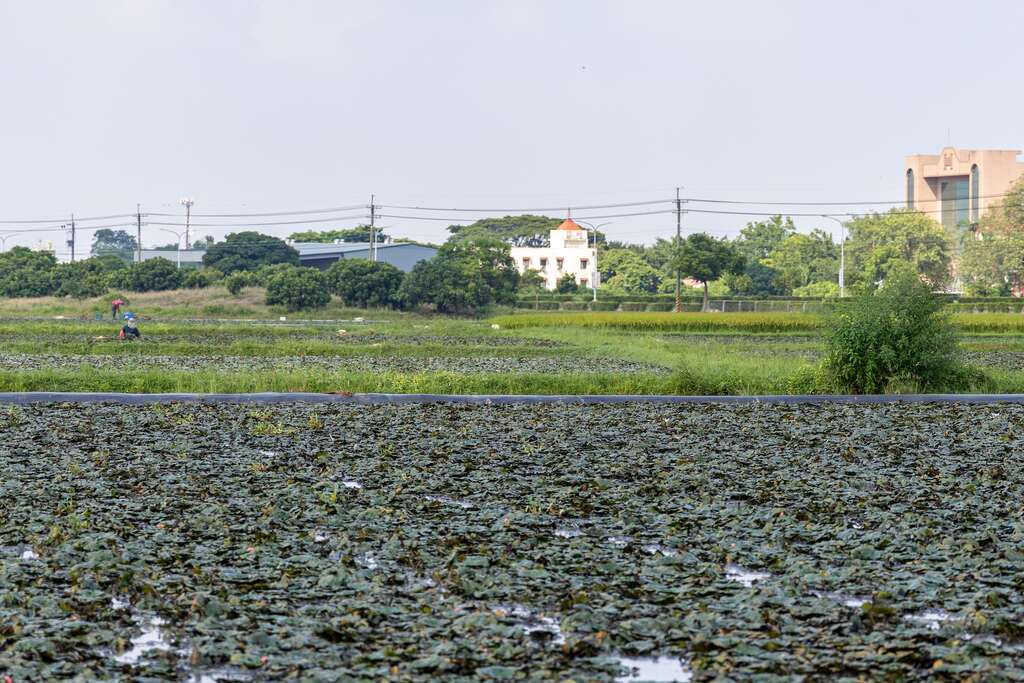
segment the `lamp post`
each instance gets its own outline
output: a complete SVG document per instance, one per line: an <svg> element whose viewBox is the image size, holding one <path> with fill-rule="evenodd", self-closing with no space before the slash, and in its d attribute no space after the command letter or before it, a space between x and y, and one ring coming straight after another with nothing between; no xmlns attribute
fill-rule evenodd
<svg viewBox="0 0 1024 683"><path fill-rule="evenodd" d="M593 302L597 302L597 291L599 274L597 261L598 247L598 228L613 224L611 222L607 222L596 225L596 226L589 222L577 219L571 219L577 223L581 223L589 227L594 235L594 276L592 279Z"/></svg>
<svg viewBox="0 0 1024 683"><path fill-rule="evenodd" d="M828 215L823 215L820 217L832 220L839 224L841 229L841 241L840 239L841 254L840 267L838 277L838 282L840 290L840 297L845 297L845 224L836 217Z"/></svg>
<svg viewBox="0 0 1024 683"><path fill-rule="evenodd" d="M177 240L177 259L176 264L178 269L180 270L181 243L182 237L185 233L181 233L165 228L160 228L161 231L167 232L176 236Z"/></svg>
<svg viewBox="0 0 1024 683"><path fill-rule="evenodd" d="M190 227L190 210L194 203L193 199L187 197L180 200L181 205L185 206L186 210L186 229L184 233L185 237L185 248L187 251L190 247L189 233Z"/></svg>
<svg viewBox="0 0 1024 683"><path fill-rule="evenodd" d="M5 252L6 250L6 239L13 236L20 234L26 231L17 231L4 235L0 235L0 253Z"/></svg>

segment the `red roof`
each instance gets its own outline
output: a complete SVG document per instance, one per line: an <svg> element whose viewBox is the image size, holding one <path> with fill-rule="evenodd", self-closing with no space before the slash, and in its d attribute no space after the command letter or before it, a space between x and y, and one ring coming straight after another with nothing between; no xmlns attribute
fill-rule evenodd
<svg viewBox="0 0 1024 683"><path fill-rule="evenodd" d="M567 218L558 226L557 230L584 230L581 226L575 222L571 218Z"/></svg>

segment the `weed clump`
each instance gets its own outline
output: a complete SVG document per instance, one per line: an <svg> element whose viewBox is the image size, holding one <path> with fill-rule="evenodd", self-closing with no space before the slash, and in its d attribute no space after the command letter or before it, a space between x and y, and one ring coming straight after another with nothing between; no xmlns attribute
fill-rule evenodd
<svg viewBox="0 0 1024 683"><path fill-rule="evenodd" d="M912 269L898 268L893 270L880 289L866 289L848 305L829 316L825 332L826 352L823 369L831 384L840 391L857 394L950 391L958 391L969 388L973 374L961 360L956 329L943 309L944 302L933 294Z"/></svg>

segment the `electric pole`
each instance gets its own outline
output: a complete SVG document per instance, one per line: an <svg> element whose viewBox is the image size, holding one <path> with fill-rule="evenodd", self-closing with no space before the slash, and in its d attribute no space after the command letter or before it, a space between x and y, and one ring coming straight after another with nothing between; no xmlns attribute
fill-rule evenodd
<svg viewBox="0 0 1024 683"><path fill-rule="evenodd" d="M141 227L141 213L140 204L137 204L137 262L140 263L142 262L142 250Z"/></svg>
<svg viewBox="0 0 1024 683"><path fill-rule="evenodd" d="M370 261L376 261L376 239L375 216L375 195L371 194L370 215L370 242L368 254Z"/></svg>
<svg viewBox="0 0 1024 683"><path fill-rule="evenodd" d="M681 231L682 201L680 197L680 188L676 187L676 197L675 201L676 207L677 231L675 243L675 256L678 261L681 244ZM681 312L681 273L677 262L676 268L675 301L674 310L677 314Z"/></svg>
<svg viewBox="0 0 1024 683"><path fill-rule="evenodd" d="M190 211L191 207L194 203L193 199L189 198L183 198L180 202L186 209L185 251L190 250Z"/></svg>
<svg viewBox="0 0 1024 683"><path fill-rule="evenodd" d="M73 214L71 216L71 239L70 243L71 249L71 262L74 263L75 261L75 250L76 228L75 222Z"/></svg>

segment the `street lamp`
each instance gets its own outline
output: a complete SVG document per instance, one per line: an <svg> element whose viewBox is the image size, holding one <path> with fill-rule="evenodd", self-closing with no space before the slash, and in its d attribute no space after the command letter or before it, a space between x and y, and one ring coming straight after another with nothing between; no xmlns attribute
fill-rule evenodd
<svg viewBox="0 0 1024 683"><path fill-rule="evenodd" d="M840 270L839 268L838 282L840 290L840 297L845 297L845 224L836 217L828 215L823 215L820 217L832 220L839 224L841 229L841 239L840 243L841 251Z"/></svg>
<svg viewBox="0 0 1024 683"><path fill-rule="evenodd" d="M27 231L15 231L17 232L12 232L6 235L0 235L0 253L5 252L6 250L6 240L7 238L20 234Z"/></svg>
<svg viewBox="0 0 1024 683"><path fill-rule="evenodd" d="M181 233L165 228L158 228L162 231L167 232L176 236L177 240L177 267L180 271L181 244L182 236L188 233Z"/></svg>
<svg viewBox="0 0 1024 683"><path fill-rule="evenodd" d="M594 235L594 276L592 279L593 301L597 302L597 291L599 274L597 261L598 247L598 228L613 224L612 222L607 222L596 225L596 226L589 222L577 219L571 219L577 223L581 223L590 228Z"/></svg>
<svg viewBox="0 0 1024 683"><path fill-rule="evenodd" d="M180 200L181 205L185 206L186 210L186 229L184 234L185 236L185 248L187 251L190 247L189 233L190 225L190 210L194 203L193 199L185 197Z"/></svg>

